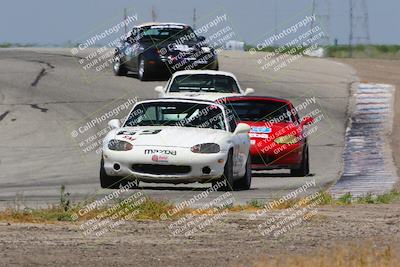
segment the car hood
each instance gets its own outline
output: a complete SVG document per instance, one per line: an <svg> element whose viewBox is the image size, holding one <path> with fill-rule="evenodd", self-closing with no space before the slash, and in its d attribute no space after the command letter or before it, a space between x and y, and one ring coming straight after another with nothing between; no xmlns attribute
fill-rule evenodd
<svg viewBox="0 0 400 267"><path fill-rule="evenodd" d="M228 97L239 96L243 94L237 93L216 93L196 92L169 92L164 94L163 93L162 97L167 98L171 97L174 98L186 98L202 100L206 100L215 101L219 99L223 99Z"/></svg>
<svg viewBox="0 0 400 267"><path fill-rule="evenodd" d="M232 133L222 130L188 127L164 126L147 126L145 127L124 127L110 131L104 140L104 145L109 143L108 142L112 139L124 140L138 146L153 146L176 147L191 147L197 144L214 142L219 143L223 139L230 135Z"/></svg>
<svg viewBox="0 0 400 267"><path fill-rule="evenodd" d="M248 124L251 128L249 135L251 139L265 139L272 136L272 140L280 136L291 134L295 131L296 133L295 135L299 134L299 131L301 131L301 128L297 125L291 122L268 123L266 122L243 121L242 121L244 123Z"/></svg>

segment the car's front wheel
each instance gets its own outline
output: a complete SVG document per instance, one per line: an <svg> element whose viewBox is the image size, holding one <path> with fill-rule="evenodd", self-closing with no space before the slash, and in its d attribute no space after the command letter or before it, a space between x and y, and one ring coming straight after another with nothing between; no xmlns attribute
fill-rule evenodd
<svg viewBox="0 0 400 267"><path fill-rule="evenodd" d="M249 153L246 163L246 168L244 176L242 177L238 180L234 182L234 189L237 190L248 190L250 189L252 176L251 169L251 158Z"/></svg>
<svg viewBox="0 0 400 267"><path fill-rule="evenodd" d="M123 76L127 75L127 71L125 67L121 61L120 57L119 56L115 56L113 64L113 71L116 76Z"/></svg>
<svg viewBox="0 0 400 267"><path fill-rule="evenodd" d="M307 176L309 173L309 156L308 145L305 145L305 147L303 153L302 160L299 168L295 169L291 169L290 172L291 176L302 177Z"/></svg>
<svg viewBox="0 0 400 267"><path fill-rule="evenodd" d="M225 185L217 189L219 191L232 191L234 190L233 171L233 154L232 150L230 151L229 151L227 159L225 164L224 171L224 172L221 178L223 178L220 180L224 181ZM216 183L217 182L213 182L213 187Z"/></svg>
<svg viewBox="0 0 400 267"><path fill-rule="evenodd" d="M118 189L122 186L126 185L127 184L127 180L126 179L121 177L111 176L107 175L107 174L104 167L104 161L105 160L101 159L100 170L100 184L102 188L113 189ZM138 185L138 183L135 184Z"/></svg>

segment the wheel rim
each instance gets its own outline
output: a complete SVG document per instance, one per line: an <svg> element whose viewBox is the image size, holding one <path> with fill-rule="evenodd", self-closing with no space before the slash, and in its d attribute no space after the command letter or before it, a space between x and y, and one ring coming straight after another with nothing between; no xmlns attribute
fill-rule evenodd
<svg viewBox="0 0 400 267"><path fill-rule="evenodd" d="M140 60L139 69L139 74L142 78L144 71L144 60L142 59Z"/></svg>

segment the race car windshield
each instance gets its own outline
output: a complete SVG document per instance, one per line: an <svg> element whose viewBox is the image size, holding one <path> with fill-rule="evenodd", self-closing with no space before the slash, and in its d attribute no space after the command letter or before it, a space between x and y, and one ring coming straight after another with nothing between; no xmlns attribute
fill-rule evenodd
<svg viewBox="0 0 400 267"><path fill-rule="evenodd" d="M163 41L168 39L169 41L184 38L185 41L189 40L196 41L196 36L194 32L190 27L176 26L150 26L148 27L144 27L142 30L142 38L146 40L153 41Z"/></svg>
<svg viewBox="0 0 400 267"><path fill-rule="evenodd" d="M233 113L238 120L243 121L251 121L274 122L293 122L295 119L290 112L288 104L284 102L259 100L255 101L244 100L242 101L233 101L226 104L226 105Z"/></svg>
<svg viewBox="0 0 400 267"><path fill-rule="evenodd" d="M239 88L236 82L232 77L223 75L196 74L197 75L180 75L174 78L170 87L169 92L203 92L226 93L239 93Z"/></svg>
<svg viewBox="0 0 400 267"><path fill-rule="evenodd" d="M124 125L125 127L142 126L167 126L188 127L209 128L222 130L226 129L223 112L218 106L205 104L178 102L151 102L137 105L132 111Z"/></svg>

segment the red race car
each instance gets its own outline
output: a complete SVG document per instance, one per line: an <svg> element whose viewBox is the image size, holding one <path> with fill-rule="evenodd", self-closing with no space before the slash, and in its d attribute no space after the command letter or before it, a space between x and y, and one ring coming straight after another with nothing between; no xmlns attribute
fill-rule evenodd
<svg viewBox="0 0 400 267"><path fill-rule="evenodd" d="M250 149L252 166L252 170L289 169L292 176L305 176L309 174L309 152L305 130L305 126L314 122L314 119L310 117L305 117L301 120L291 102L287 100L273 97L249 96L242 96L238 97L231 97L224 99L225 104L232 113L235 123L243 122L251 126L249 134L251 141L251 145Z"/></svg>

